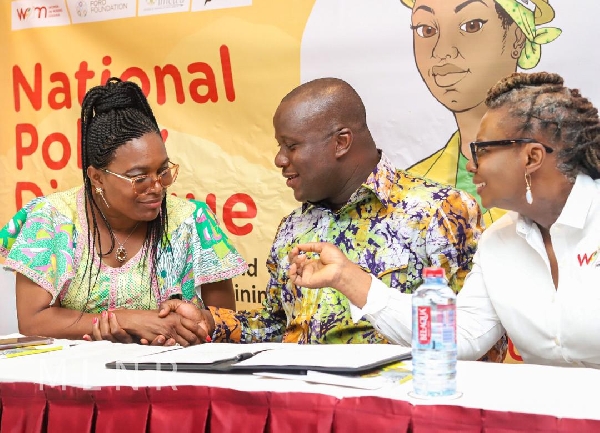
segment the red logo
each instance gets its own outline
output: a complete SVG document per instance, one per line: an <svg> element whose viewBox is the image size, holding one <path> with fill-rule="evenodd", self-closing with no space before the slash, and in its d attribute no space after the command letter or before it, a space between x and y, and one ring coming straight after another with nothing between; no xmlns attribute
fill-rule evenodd
<svg viewBox="0 0 600 433"><path fill-rule="evenodd" d="M19 20L22 21L26 19L30 16L32 16L32 12L34 12L34 17L37 12L37 19L48 18L48 9L44 6L33 7L33 11L31 7L26 9L20 8L16 8L17 15Z"/></svg>
<svg viewBox="0 0 600 433"><path fill-rule="evenodd" d="M418 335L418 340L419 344L429 344L431 340L431 308L427 306L417 307L417 313Z"/></svg>
<svg viewBox="0 0 600 433"><path fill-rule="evenodd" d="M29 16L31 12L31 8L24 9L22 8L18 8L16 9L18 17L18 18L20 21L24 20Z"/></svg>
<svg viewBox="0 0 600 433"><path fill-rule="evenodd" d="M577 257L580 267L582 267L585 263L585 265L589 265L596 257L598 252L594 252L589 256L589 258L587 253L582 254L584 255L578 254Z"/></svg>

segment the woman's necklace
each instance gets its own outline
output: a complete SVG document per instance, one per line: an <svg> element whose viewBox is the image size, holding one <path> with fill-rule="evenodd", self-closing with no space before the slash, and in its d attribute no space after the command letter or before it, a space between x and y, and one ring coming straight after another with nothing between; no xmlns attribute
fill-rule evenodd
<svg viewBox="0 0 600 433"><path fill-rule="evenodd" d="M121 243L118 239L115 233L113 231L113 235L115 239L119 245L120 246L116 249L115 256L118 262L121 263L125 262L125 261L127 257L127 252L124 246L138 226L139 226L139 220L138 222L128 235L124 242Z"/></svg>

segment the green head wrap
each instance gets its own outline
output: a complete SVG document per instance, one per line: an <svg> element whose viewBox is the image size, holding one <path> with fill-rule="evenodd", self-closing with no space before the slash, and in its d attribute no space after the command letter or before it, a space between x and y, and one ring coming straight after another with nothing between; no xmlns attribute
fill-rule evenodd
<svg viewBox="0 0 600 433"><path fill-rule="evenodd" d="M523 69L530 69L535 67L539 63L541 56L541 45L551 42L557 38L562 33L561 29L552 27L536 28L536 24L540 25L551 21L554 17L554 9L549 5L548 0L493 0L499 5L509 14L516 24L522 31L526 38L525 45L518 60L518 66ZM415 5L415 0L401 0L403 4L411 8Z"/></svg>
<svg viewBox="0 0 600 433"><path fill-rule="evenodd" d="M523 32L526 38L525 45L518 60L518 66L524 69L529 69L533 68L539 63L541 56L541 45L551 42L557 38L562 33L561 29L552 27L536 28L536 15L539 17L537 22L542 21L544 14L535 14L539 7L531 0L495 0L511 17ZM550 9L552 16L547 22L553 18L554 12L547 2L542 1L538 1L539 4Z"/></svg>

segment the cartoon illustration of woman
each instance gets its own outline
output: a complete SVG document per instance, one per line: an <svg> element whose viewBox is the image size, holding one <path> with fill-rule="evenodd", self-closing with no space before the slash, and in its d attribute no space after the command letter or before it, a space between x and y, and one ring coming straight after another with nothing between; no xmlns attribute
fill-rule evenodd
<svg viewBox="0 0 600 433"><path fill-rule="evenodd" d="M474 140L479 123L486 109L484 102L488 89L499 80L520 68L531 69L539 63L541 56L541 45L551 42L561 34L561 29L549 27L538 28L554 19L554 10L547 0L400 0L404 5L412 9L413 48L415 61L420 74L432 95L454 115L458 129L450 138L445 146L408 168L412 173L430 178L441 183L452 185L468 192L479 199L472 181L472 174L466 171L466 164L470 156L469 143ZM487 226L504 213L501 209L483 210Z"/></svg>

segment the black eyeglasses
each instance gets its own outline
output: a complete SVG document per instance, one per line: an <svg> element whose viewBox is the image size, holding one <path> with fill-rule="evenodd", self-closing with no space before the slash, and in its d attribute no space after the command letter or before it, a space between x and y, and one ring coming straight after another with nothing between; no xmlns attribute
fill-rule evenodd
<svg viewBox="0 0 600 433"><path fill-rule="evenodd" d="M490 141L471 142L470 146L472 161L476 168L478 167L478 156L480 156L482 152L481 151L488 147L497 146L509 146L515 144L538 143L543 146L547 153L552 153L553 149L545 144L541 143L537 140L529 138L523 138L521 139L510 139Z"/></svg>

